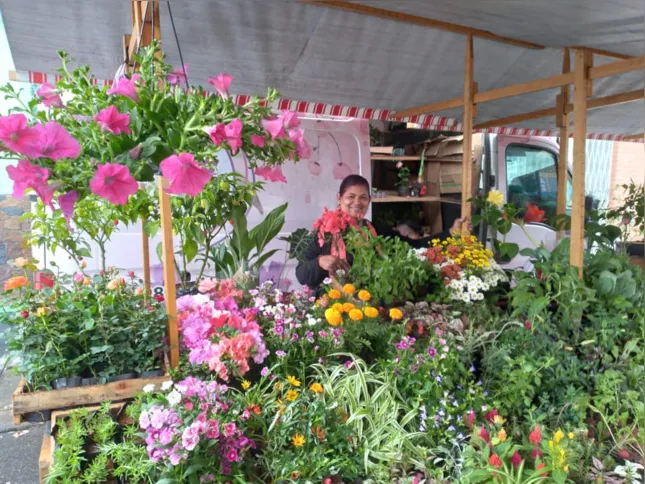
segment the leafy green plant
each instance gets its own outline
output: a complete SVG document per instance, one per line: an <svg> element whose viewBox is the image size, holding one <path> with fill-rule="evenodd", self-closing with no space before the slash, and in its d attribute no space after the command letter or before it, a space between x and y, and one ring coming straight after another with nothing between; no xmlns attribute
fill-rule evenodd
<svg viewBox="0 0 645 484"><path fill-rule="evenodd" d="M607 218L618 221L625 231L624 236L625 240L631 235L628 231L632 230L637 234L643 235L645 231L645 185L636 185L632 179L629 184L620 185L624 192L623 198L620 204L615 208L607 211Z"/></svg>
<svg viewBox="0 0 645 484"><path fill-rule="evenodd" d="M287 255L289 259L294 259L298 261L306 262L306 259L303 254L307 247L314 238L314 234L305 228L299 228L291 233L289 236L284 237L280 237L277 239L286 242L289 244Z"/></svg>

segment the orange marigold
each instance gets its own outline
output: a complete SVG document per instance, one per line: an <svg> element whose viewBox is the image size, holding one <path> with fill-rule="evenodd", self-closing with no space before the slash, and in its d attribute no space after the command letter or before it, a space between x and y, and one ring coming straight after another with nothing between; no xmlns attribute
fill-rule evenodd
<svg viewBox="0 0 645 484"><path fill-rule="evenodd" d="M343 291L345 294L352 295L356 292L356 287L351 284L345 284L343 287Z"/></svg>
<svg viewBox="0 0 645 484"><path fill-rule="evenodd" d="M361 301L366 302L370 300L371 298L371 294L366 290L360 290L358 293L358 297Z"/></svg>
<svg viewBox="0 0 645 484"><path fill-rule="evenodd" d="M7 291L30 285L28 279L24 276L14 276L7 280L4 284L4 290Z"/></svg>
<svg viewBox="0 0 645 484"><path fill-rule="evenodd" d="M356 308L350 310L349 312L349 316L351 320L355 321L359 321L363 319L363 312L359 309L354 309Z"/></svg>
<svg viewBox="0 0 645 484"><path fill-rule="evenodd" d="M331 289L327 294L328 298L333 299L338 299L341 297L341 293L337 290L335 289Z"/></svg>
<svg viewBox="0 0 645 484"><path fill-rule="evenodd" d="M396 308L392 308L389 312L389 316L394 320L399 320L403 318L403 314L400 309Z"/></svg>

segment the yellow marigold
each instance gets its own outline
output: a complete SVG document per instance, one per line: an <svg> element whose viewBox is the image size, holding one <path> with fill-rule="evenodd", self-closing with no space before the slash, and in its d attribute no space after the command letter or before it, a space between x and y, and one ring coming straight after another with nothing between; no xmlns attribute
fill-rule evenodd
<svg viewBox="0 0 645 484"><path fill-rule="evenodd" d="M337 290L336 289L332 289L328 291L327 296L328 298L333 299L338 299L341 297L341 293Z"/></svg>
<svg viewBox="0 0 645 484"><path fill-rule="evenodd" d="M371 294L366 290L360 290L358 293L358 297L360 301L366 302L370 300L371 298Z"/></svg>
<svg viewBox="0 0 645 484"><path fill-rule="evenodd" d="M323 388L321 384L316 382L316 383L311 384L309 388L311 391L317 394L319 394L323 392Z"/></svg>
<svg viewBox="0 0 645 484"><path fill-rule="evenodd" d="M291 390L291 389L286 392L286 396L287 401L293 402L294 401L298 398L299 394L299 392L294 390Z"/></svg>
<svg viewBox="0 0 645 484"><path fill-rule="evenodd" d="M355 305L347 302L342 305L343 310L342 312L348 313L355 308Z"/></svg>
<svg viewBox="0 0 645 484"><path fill-rule="evenodd" d="M5 281L4 286L4 290L7 291L15 289L29 285L28 279L24 276L14 276Z"/></svg>
<svg viewBox="0 0 645 484"><path fill-rule="evenodd" d="M343 291L345 294L352 295L356 292L356 289L354 285L350 284L345 284L343 287Z"/></svg>
<svg viewBox="0 0 645 484"><path fill-rule="evenodd" d="M294 386L299 387L301 386L301 382L296 378L293 376L289 376L288 375L287 380L290 384Z"/></svg>
<svg viewBox="0 0 645 484"><path fill-rule="evenodd" d="M493 418L493 423L500 425L503 425L506 421L506 419L500 415L495 415Z"/></svg>
<svg viewBox="0 0 645 484"><path fill-rule="evenodd" d="M359 309L353 309L349 312L349 316L351 320L355 321L359 321L363 319L363 312Z"/></svg>
<svg viewBox="0 0 645 484"><path fill-rule="evenodd" d="M246 390L251 387L251 382L247 380L243 380L241 383L242 388L245 390Z"/></svg>
<svg viewBox="0 0 645 484"><path fill-rule="evenodd" d="M503 428L498 432L497 437L500 442L504 442L507 438L507 434L505 430Z"/></svg>
<svg viewBox="0 0 645 484"><path fill-rule="evenodd" d="M558 429L553 436L553 439L556 445L558 445L564 436L564 432L560 429Z"/></svg>
<svg viewBox="0 0 645 484"><path fill-rule="evenodd" d="M573 432L569 432L567 435L569 439L574 439L575 435Z"/></svg>
<svg viewBox="0 0 645 484"><path fill-rule="evenodd" d="M370 306L366 306L363 310L364 314L369 318L374 318L378 317L379 313L378 309L375 308Z"/></svg>
<svg viewBox="0 0 645 484"><path fill-rule="evenodd" d="M46 315L47 311L47 308L43 307L41 307L36 310L36 314L38 317L42 317Z"/></svg>
<svg viewBox="0 0 645 484"><path fill-rule="evenodd" d="M302 447L305 443L305 437L300 434L296 434L292 436L291 441L294 447Z"/></svg>
<svg viewBox="0 0 645 484"><path fill-rule="evenodd" d="M330 308L325 311L325 317L328 323L333 326L337 326L341 324L342 322L342 317L340 312L333 308Z"/></svg>
<svg viewBox="0 0 645 484"><path fill-rule="evenodd" d="M504 201L504 197L501 191L495 190L491 190L488 195L486 200L490 203L491 203L500 207L503 205Z"/></svg>
<svg viewBox="0 0 645 484"><path fill-rule="evenodd" d="M342 314L344 311L344 307L343 303L337 302L339 303L335 303L330 307Z"/></svg>
<svg viewBox="0 0 645 484"><path fill-rule="evenodd" d="M394 320L399 320L403 318L403 314L400 309L396 308L392 308L391 310L390 308L389 314L390 318Z"/></svg>

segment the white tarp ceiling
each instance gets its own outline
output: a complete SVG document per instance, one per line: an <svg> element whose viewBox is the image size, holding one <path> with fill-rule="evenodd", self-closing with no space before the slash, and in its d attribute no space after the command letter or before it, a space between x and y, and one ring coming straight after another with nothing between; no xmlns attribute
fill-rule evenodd
<svg viewBox="0 0 645 484"><path fill-rule="evenodd" d="M238 94L264 94L268 86L277 87L285 98L395 110L462 96L463 90L464 35L287 0L250 0L176 1L171 2L179 40L191 84L205 84L208 77L224 71L236 77L231 91ZM563 46L583 45L635 56L643 55L645 25L643 0L432 0L376 1L362 0L361 4L452 22L547 46L545 50L532 50L475 38L475 79L483 91L561 73ZM16 70L51 72L60 67L55 50L67 50L78 63L89 64L98 79L111 79L122 62L122 35L131 32L130 1L59 0L45 3L41 0L0 0ZM589 111L588 128L589 133L635 134L643 131L643 101ZM475 123L554 106L557 90L534 93L480 105ZM594 98L643 88L644 72L635 72L594 82ZM172 65L180 63L166 3L161 1L161 23L163 46ZM544 118L519 126L554 130L554 119ZM436 113L460 119L462 109ZM595 56L595 65L617 60Z"/></svg>

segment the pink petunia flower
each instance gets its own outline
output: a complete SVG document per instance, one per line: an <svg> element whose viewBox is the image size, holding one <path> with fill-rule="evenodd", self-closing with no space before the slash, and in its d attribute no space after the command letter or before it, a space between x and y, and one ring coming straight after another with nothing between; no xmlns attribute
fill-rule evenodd
<svg viewBox="0 0 645 484"><path fill-rule="evenodd" d="M216 125L211 127L207 131L211 139L214 144L219 146L226 138L226 132L224 123L219 123Z"/></svg>
<svg viewBox="0 0 645 484"><path fill-rule="evenodd" d="M119 164L104 164L99 166L93 178L90 183L90 188L93 193L107 199L113 204L122 205L127 203L129 196L137 192L138 188L138 184L131 174L127 166Z"/></svg>
<svg viewBox="0 0 645 484"><path fill-rule="evenodd" d="M310 146L304 138L304 130L300 129L291 129L288 134L290 140L296 144L298 154L299 158L304 159L309 158L312 152Z"/></svg>
<svg viewBox="0 0 645 484"><path fill-rule="evenodd" d="M119 79L116 85L115 85L107 91L107 94L114 95L118 95L127 97L138 103L140 99L137 92L136 83L140 78L140 74L135 74L129 79L126 77Z"/></svg>
<svg viewBox="0 0 645 484"><path fill-rule="evenodd" d="M37 157L39 153L34 147L38 138L38 133L28 126L27 118L22 114L10 114L12 115L0 117L0 141L6 145L10 150L31 158Z"/></svg>
<svg viewBox="0 0 645 484"><path fill-rule="evenodd" d="M261 148L265 146L266 139L262 136L258 135L252 135L251 137L251 141L252 145L256 146Z"/></svg>
<svg viewBox="0 0 645 484"><path fill-rule="evenodd" d="M178 67L173 69L167 76L167 80L169 84L174 85L179 84L182 80L187 86L187 75L188 65L184 63L183 67Z"/></svg>
<svg viewBox="0 0 645 484"><path fill-rule="evenodd" d="M71 221L74 209L75 204L80 196L76 191L72 190L58 197L58 203L61 210L67 222L68 229L72 230L71 229Z"/></svg>
<svg viewBox="0 0 645 484"><path fill-rule="evenodd" d="M282 111L282 116L283 124L286 129L296 128L300 126L300 122L297 112L288 110Z"/></svg>
<svg viewBox="0 0 645 484"><path fill-rule="evenodd" d="M225 134L233 155L237 153L238 149L242 146L242 140L241 136L243 127L242 121L238 118L236 118L227 125L225 127Z"/></svg>
<svg viewBox="0 0 645 484"><path fill-rule="evenodd" d="M275 182L287 183L287 180L283 174L280 166L272 167L264 165L255 169L256 175L261 177L268 181Z"/></svg>
<svg viewBox="0 0 645 484"><path fill-rule="evenodd" d="M60 95L56 92L55 87L48 83L44 83L37 91L37 95L42 98L43 104L47 107L61 107L63 104Z"/></svg>
<svg viewBox="0 0 645 484"><path fill-rule="evenodd" d="M284 138L286 136L284 128L283 120L278 118L274 119L269 120L265 119L261 121L262 125L267 132L271 135L272 139L280 138Z"/></svg>
<svg viewBox="0 0 645 484"><path fill-rule="evenodd" d="M103 131L107 131L117 135L123 133L130 134L131 132L129 126L130 114L120 114L115 105L112 105L100 111L94 118L101 127Z"/></svg>
<svg viewBox="0 0 645 484"><path fill-rule="evenodd" d="M166 192L172 194L186 194L193 197L200 193L212 177L211 173L196 162L193 155L188 153L182 153L178 155L173 155L163 160L160 165L163 176L169 179L170 185Z"/></svg>
<svg viewBox="0 0 645 484"><path fill-rule="evenodd" d="M45 157L56 161L62 158L76 159L81 154L81 147L77 140L61 125L54 121L50 121L45 124L37 124L32 129L35 136L28 141L31 145L28 150L32 153L25 155L37 158Z"/></svg>
<svg viewBox="0 0 645 484"><path fill-rule="evenodd" d="M221 73L217 76L208 78L208 83L214 87L219 95L225 99L229 97L229 88L232 81L233 77L226 73Z"/></svg>
<svg viewBox="0 0 645 484"><path fill-rule="evenodd" d="M47 186L47 182L49 175L49 170L46 168L42 168L33 164L27 160L24 159L19 161L16 166L7 166L6 170L10 179L14 181L12 197L17 198L22 198L26 190L30 188L35 189L38 187L42 188Z"/></svg>

